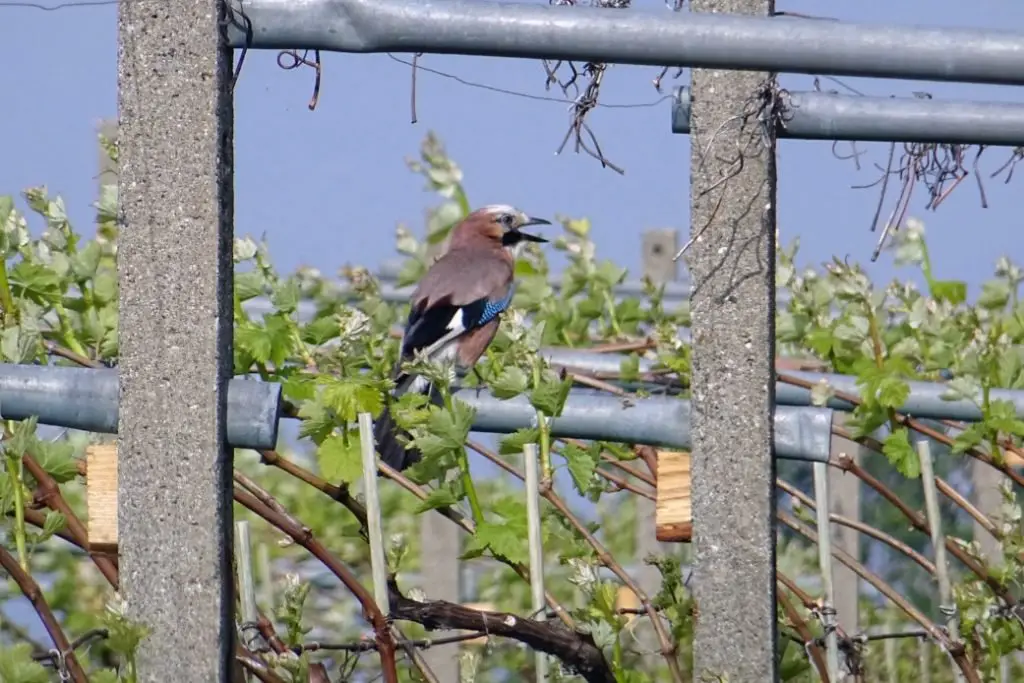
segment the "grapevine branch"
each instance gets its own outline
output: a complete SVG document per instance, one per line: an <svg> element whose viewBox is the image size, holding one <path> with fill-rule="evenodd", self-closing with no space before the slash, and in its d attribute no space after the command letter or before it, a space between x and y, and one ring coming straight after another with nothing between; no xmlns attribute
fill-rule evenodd
<svg viewBox="0 0 1024 683"><path fill-rule="evenodd" d="M442 600L418 602L404 597L393 578L389 583L391 617L419 623L429 630L466 630L510 638L557 657L567 666L578 672L589 683L617 683L603 655L590 634L571 630L557 622L544 622L507 613L477 610Z"/></svg>

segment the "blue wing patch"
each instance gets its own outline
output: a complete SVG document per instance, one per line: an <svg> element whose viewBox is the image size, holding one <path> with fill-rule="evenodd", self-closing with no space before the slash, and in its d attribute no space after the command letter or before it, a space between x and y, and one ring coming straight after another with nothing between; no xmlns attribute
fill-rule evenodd
<svg viewBox="0 0 1024 683"><path fill-rule="evenodd" d="M503 299L496 301L487 301L485 305L482 313L476 325L484 325L491 321L501 313L507 310L514 296L515 290L515 282L509 287L509 291Z"/></svg>

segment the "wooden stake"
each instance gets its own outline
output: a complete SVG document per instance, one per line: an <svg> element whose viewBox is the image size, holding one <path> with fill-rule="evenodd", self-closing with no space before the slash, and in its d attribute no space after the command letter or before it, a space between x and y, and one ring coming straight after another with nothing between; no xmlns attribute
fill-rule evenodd
<svg viewBox="0 0 1024 683"><path fill-rule="evenodd" d="M86 451L87 470L86 483L88 544L90 551L116 551L118 540L118 454L116 444L95 444L89 446Z"/></svg>
<svg viewBox="0 0 1024 683"><path fill-rule="evenodd" d="M659 451L657 461L656 526L656 537L659 542L690 542L692 537L691 484L690 454L685 452Z"/></svg>

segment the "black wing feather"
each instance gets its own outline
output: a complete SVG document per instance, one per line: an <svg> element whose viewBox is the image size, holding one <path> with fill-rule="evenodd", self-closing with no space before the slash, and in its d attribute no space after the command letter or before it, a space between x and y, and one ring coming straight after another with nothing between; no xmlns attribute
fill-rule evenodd
<svg viewBox="0 0 1024 683"><path fill-rule="evenodd" d="M451 305L447 300L425 309L412 308L408 319L401 352L403 357L412 356L415 351L426 348L448 333L448 326L458 310L462 308L463 324L466 329L471 329L477 325L484 314L488 303L488 298L482 298L460 307Z"/></svg>

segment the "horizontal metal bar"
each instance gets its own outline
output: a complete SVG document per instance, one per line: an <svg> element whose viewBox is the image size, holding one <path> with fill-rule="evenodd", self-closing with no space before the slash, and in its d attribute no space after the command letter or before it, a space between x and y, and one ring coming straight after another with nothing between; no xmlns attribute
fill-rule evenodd
<svg viewBox="0 0 1024 683"><path fill-rule="evenodd" d="M846 23L789 17L758 17L723 14L560 6L472 0L230 0L232 10L227 35L232 46L262 49L317 49L352 53L417 52L539 59L552 59L891 78L1024 85L1024 32Z"/></svg>
<svg viewBox="0 0 1024 683"><path fill-rule="evenodd" d="M690 401L670 397L620 398L607 393L575 388L570 394L561 416L551 421L552 436L640 444L689 450L691 443ZM777 458L825 462L829 459L833 411L825 408L797 408L785 406L775 410L775 453ZM476 410L473 431L489 433L507 433L536 426L536 412L524 394L508 400L501 400L486 392L477 393L476 388L460 388L453 393Z"/></svg>
<svg viewBox="0 0 1024 683"><path fill-rule="evenodd" d="M982 419L979 394L976 402L968 400L943 400L942 395L949 391L948 385L940 383L909 381L910 394L908 399L897 411L920 418L960 420L970 422ZM799 371L785 372L785 374L816 383L824 379L833 389L858 396L862 393L855 376ZM809 390L782 382L776 382L776 405L811 406L811 394ZM1024 418L1024 391L1000 389L993 389L990 393L991 400L1007 401L1012 404L1018 417ZM853 406L848 401L832 398L827 403L828 407L845 411L852 410Z"/></svg>
<svg viewBox="0 0 1024 683"><path fill-rule="evenodd" d="M42 424L108 434L118 433L118 370L7 364L0 364L0 415L6 419L24 419L35 416ZM552 420L552 434L559 436L685 448L690 446L690 402L667 397L621 399L606 393L573 389L561 416ZM276 447L281 397L279 384L233 377L228 386L227 442L235 448L268 449ZM803 460L828 459L833 410L828 409L783 407L776 410L776 457ZM454 394L477 410L473 431L507 433L535 425L536 412L524 395L506 401L472 388L460 388Z"/></svg>
<svg viewBox="0 0 1024 683"><path fill-rule="evenodd" d="M896 98L852 96L820 92L784 92L781 98L781 115L777 133L780 137L796 139L967 144L1016 147L1024 145L1024 103L954 101L916 98ZM692 91L684 86L676 89L672 112L672 133L689 134L689 120L692 103Z"/></svg>
<svg viewBox="0 0 1024 683"><path fill-rule="evenodd" d="M100 369L8 364L0 364L0 414L5 419L25 419L34 416L43 424L100 433L117 434L119 386L117 369ZM234 378L229 381L227 389L227 413L226 438L229 446L259 450L276 448L281 408L281 384Z"/></svg>

